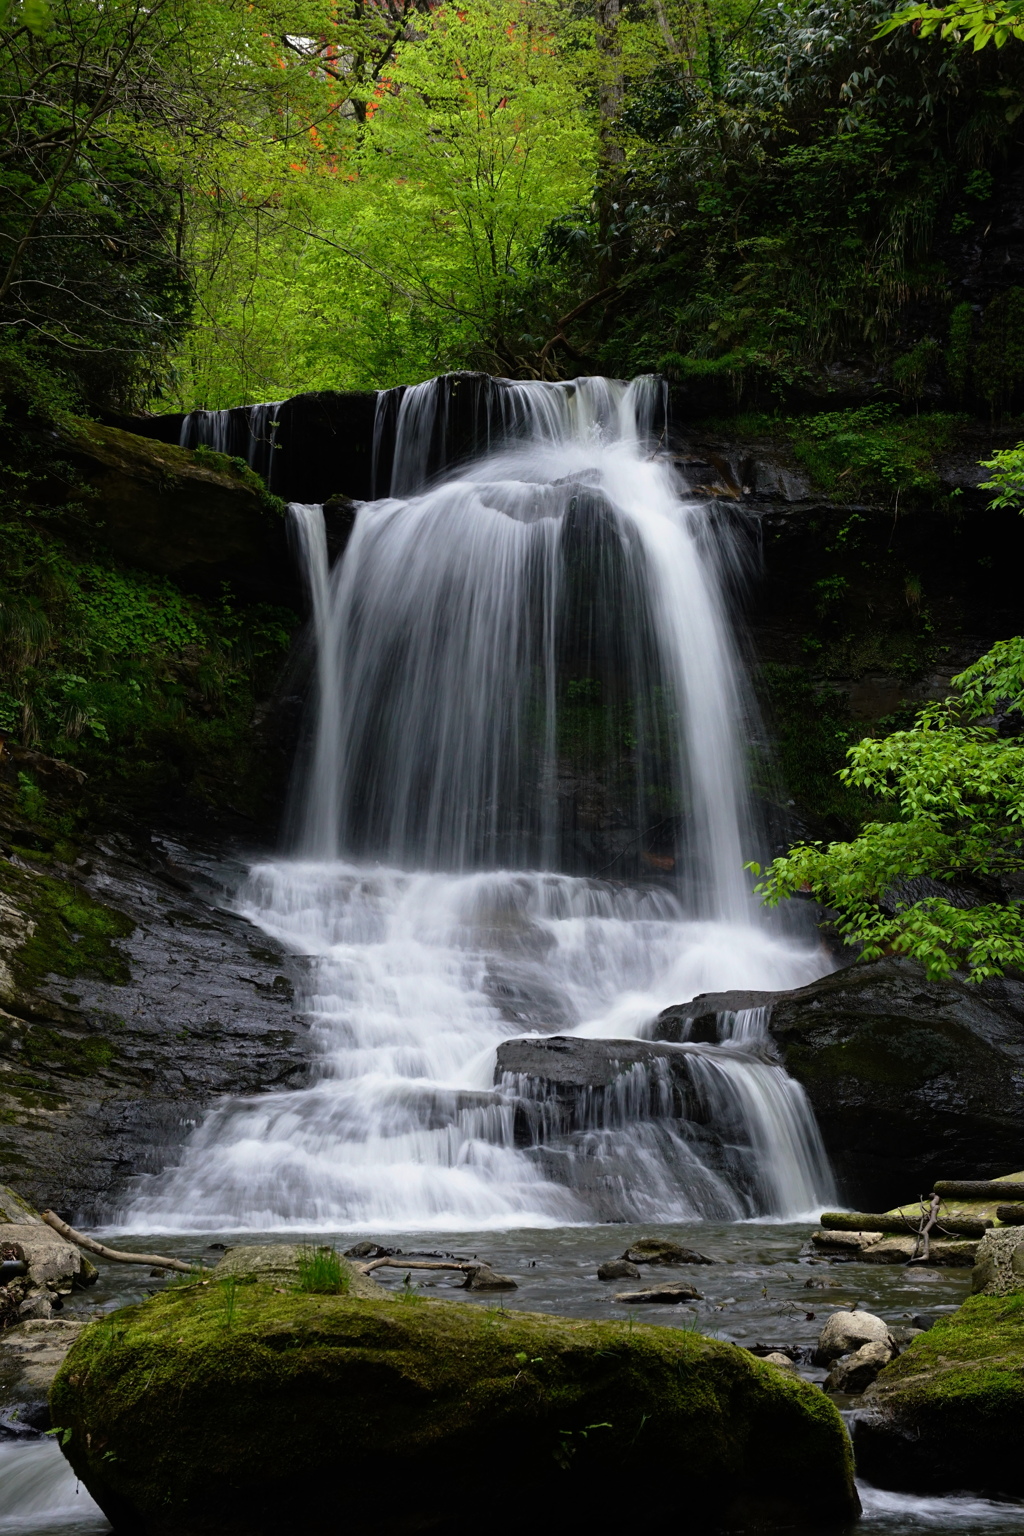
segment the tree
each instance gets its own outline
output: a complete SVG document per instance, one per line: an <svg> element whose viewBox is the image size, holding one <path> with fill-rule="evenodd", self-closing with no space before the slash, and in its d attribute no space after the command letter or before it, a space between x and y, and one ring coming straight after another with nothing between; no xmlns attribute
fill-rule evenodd
<svg viewBox="0 0 1024 1536"><path fill-rule="evenodd" d="M972 3L968 0L956 0L951 4L939 8L921 3L903 7L879 27L876 36L882 38L909 24L919 36L928 37L938 32L942 38L972 44L974 51L979 51L990 43L999 49L1012 39L1018 41L1024 40L1024 0L996 0L992 3Z"/></svg>

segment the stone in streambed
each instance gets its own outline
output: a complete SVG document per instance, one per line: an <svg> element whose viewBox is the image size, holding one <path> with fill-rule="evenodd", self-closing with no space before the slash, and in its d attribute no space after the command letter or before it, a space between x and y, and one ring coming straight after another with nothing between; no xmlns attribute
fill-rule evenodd
<svg viewBox="0 0 1024 1536"><path fill-rule="evenodd" d="M386 1523L395 1536L442 1526L456 1509L484 1509L489 1529L521 1536L525 1511L544 1510L544 1522L606 1524L610 1488L643 1486L645 1519L677 1520L681 1486L693 1529L735 1521L840 1524L856 1514L850 1455L839 1414L819 1390L729 1344L680 1330L479 1309L462 1303L388 1294L382 1299L300 1293L239 1272L231 1287L210 1279L172 1289L87 1327L68 1357L50 1394L54 1423L71 1431L63 1452L116 1527L145 1536L275 1536L285 1531L335 1527L340 1496L347 1524L380 1524L381 1489L392 1489ZM515 1498L494 1498L515 1467Z"/></svg>
<svg viewBox="0 0 1024 1536"><path fill-rule="evenodd" d="M518 1283L511 1277L495 1272L487 1264L478 1264L467 1271L467 1275L463 1288L478 1291L487 1290L491 1291L502 1290L509 1290L518 1288Z"/></svg>
<svg viewBox="0 0 1024 1536"><path fill-rule="evenodd" d="M779 1351L774 1351L761 1357L764 1362L793 1373L798 1373L798 1367L795 1361L787 1355Z"/></svg>
<svg viewBox="0 0 1024 1536"><path fill-rule="evenodd" d="M85 1327L85 1323L62 1320L31 1319L0 1332L0 1429L19 1435L47 1430L50 1425L48 1394L57 1371L69 1349Z"/></svg>
<svg viewBox="0 0 1024 1536"><path fill-rule="evenodd" d="M642 1238L631 1245L621 1257L627 1261L637 1265L641 1264L656 1265L710 1264L714 1261L693 1250L664 1239Z"/></svg>
<svg viewBox="0 0 1024 1536"><path fill-rule="evenodd" d="M630 1304L635 1303L658 1303L671 1304L694 1300L704 1300L703 1296L692 1286L684 1282L666 1282L656 1286L638 1291L617 1293L613 1299L617 1302Z"/></svg>
<svg viewBox="0 0 1024 1536"><path fill-rule="evenodd" d="M841 1310L832 1314L826 1322L819 1337L814 1363L826 1364L869 1343L883 1343L893 1354L895 1346L887 1324L881 1318L866 1312Z"/></svg>
<svg viewBox="0 0 1024 1536"><path fill-rule="evenodd" d="M623 1279L640 1279L640 1271L635 1264L622 1258L608 1261L600 1265L597 1272L597 1278L601 1281L609 1281Z"/></svg>
<svg viewBox="0 0 1024 1536"><path fill-rule="evenodd" d="M865 1391L875 1380L880 1372L891 1360L893 1352L885 1342L872 1342L863 1345L852 1353L835 1362L824 1384L824 1391L856 1395Z"/></svg>

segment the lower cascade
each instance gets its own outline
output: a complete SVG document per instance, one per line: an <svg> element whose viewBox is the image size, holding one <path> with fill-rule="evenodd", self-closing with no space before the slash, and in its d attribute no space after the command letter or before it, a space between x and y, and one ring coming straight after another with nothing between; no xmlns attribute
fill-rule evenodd
<svg viewBox="0 0 1024 1536"><path fill-rule="evenodd" d="M649 1038L659 1010L708 991L799 987L830 968L821 950L768 924L750 895L742 864L758 851L743 765L751 720L725 599L743 564L733 530L713 509L693 502L658 440L659 385L587 379L566 385L494 383L501 403L483 457L427 475L445 380L403 391L390 482L402 495L360 505L345 556L329 569L322 509L296 505L291 512L312 601L316 667L308 739L292 797L293 856L254 865L237 901L241 912L305 961L302 998L319 1046L316 1080L307 1088L220 1103L190 1137L178 1168L141 1182L121 1222L138 1230L459 1230L591 1222L793 1217L835 1197L826 1157L805 1096L772 1057L765 1009L725 1017L717 1045L683 1041L671 1073L663 1060L626 1062L611 1087L555 1093L535 1080L494 1070L498 1045L526 1033L622 1040ZM620 821L596 843L566 785L574 734L600 708L600 769Z"/></svg>

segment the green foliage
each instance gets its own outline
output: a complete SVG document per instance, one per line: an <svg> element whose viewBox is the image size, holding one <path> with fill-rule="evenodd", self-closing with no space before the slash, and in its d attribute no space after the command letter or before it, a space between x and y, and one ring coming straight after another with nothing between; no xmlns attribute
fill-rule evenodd
<svg viewBox="0 0 1024 1536"><path fill-rule="evenodd" d="M1024 512L1024 442L1013 448L996 452L991 460L983 461L982 467L992 471L992 476L981 484L981 488L993 492L992 505L998 508L1008 508Z"/></svg>
<svg viewBox="0 0 1024 1536"><path fill-rule="evenodd" d="M300 1249L297 1256L298 1270L297 1290L311 1294L330 1295L346 1295L350 1287L349 1275L340 1260L336 1249L330 1246L319 1246L314 1248Z"/></svg>
<svg viewBox="0 0 1024 1536"><path fill-rule="evenodd" d="M893 951L919 959L931 977L940 978L962 968L975 981L1024 965L1024 913L1017 902L997 896L999 876L1017 873L1024 861L1024 756L1018 736L1002 737L986 717L1018 718L1024 707L1024 637L1000 643L953 681L962 693L920 711L912 728L878 739L866 739L850 749L840 780L876 799L896 813L893 821L868 823L853 842L799 846L771 864L757 889L769 906L804 890L836 910L838 930L850 941L862 943L865 959ZM914 881L950 886L946 893L920 895Z"/></svg>
<svg viewBox="0 0 1024 1536"><path fill-rule="evenodd" d="M935 493L939 488L933 460L952 442L960 419L952 415L936 413L907 418L890 405L870 405L856 409L791 419L783 425L794 446L795 456L805 465L818 485L830 495L849 499L880 492L890 498L898 493Z"/></svg>
<svg viewBox="0 0 1024 1536"><path fill-rule="evenodd" d="M974 51L979 51L990 43L1000 49L1010 40L1024 41L1024 2L1017 0L956 0L945 7L916 4L900 8L895 15L879 27L877 36L881 38L908 24L923 38L938 33L942 38L972 45Z"/></svg>
<svg viewBox="0 0 1024 1536"><path fill-rule="evenodd" d="M1024 289L1012 286L992 301L985 310L974 357L974 374L978 391L996 413L1008 408L1024 384Z"/></svg>

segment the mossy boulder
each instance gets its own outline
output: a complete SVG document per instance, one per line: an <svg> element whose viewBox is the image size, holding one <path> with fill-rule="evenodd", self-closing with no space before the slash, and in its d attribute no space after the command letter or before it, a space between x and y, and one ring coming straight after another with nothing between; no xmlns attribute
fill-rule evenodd
<svg viewBox="0 0 1024 1536"><path fill-rule="evenodd" d="M605 1523L610 1489L640 1490L646 1520L686 1517L701 1530L735 1518L825 1525L856 1513L849 1445L838 1413L817 1389L733 1346L675 1329L580 1321L398 1295L383 1300L302 1293L283 1271L274 1282L247 1273L177 1287L88 1327L71 1351L51 1391L51 1411L73 1468L118 1529L149 1536L250 1536L338 1525L382 1522L394 1533L439 1529L457 1518L498 1531L520 1531L537 1520Z"/></svg>
<svg viewBox="0 0 1024 1536"><path fill-rule="evenodd" d="M958 1489L982 1489L1005 1494L1024 1494L1024 1292L1006 1296L972 1295L957 1312L914 1339L905 1352L881 1373L864 1397L864 1409L856 1421L854 1437L859 1472L870 1482L890 1488L940 1492Z"/></svg>

